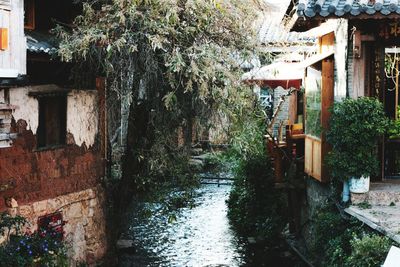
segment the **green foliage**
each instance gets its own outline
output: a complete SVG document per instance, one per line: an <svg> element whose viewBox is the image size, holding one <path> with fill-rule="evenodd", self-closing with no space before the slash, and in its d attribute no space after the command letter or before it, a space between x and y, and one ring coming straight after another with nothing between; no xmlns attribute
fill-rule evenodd
<svg viewBox="0 0 400 267"><path fill-rule="evenodd" d="M341 217L340 213L333 208L327 207L318 212L315 217L313 224L312 232L314 236L314 244L311 251L315 254L319 256L323 266L332 267L380 266L392 243L389 239L378 234L370 232L371 230L356 220L347 220Z"/></svg>
<svg viewBox="0 0 400 267"><path fill-rule="evenodd" d="M13 217L6 213L0 213L0 230L2 234L12 231L10 238L4 243L0 245L0 267L15 267L38 266L65 267L69 265L64 243L60 239L58 233L46 231L41 229L39 231L32 233L27 232L23 233L20 231L27 221L24 218L19 216Z"/></svg>
<svg viewBox="0 0 400 267"><path fill-rule="evenodd" d="M346 179L352 177L370 176L377 173L379 161L376 158L377 139L386 132L388 124L388 120L385 114L382 103L372 98L363 97L356 99L346 99L342 102L336 103L333 108L330 123L330 127L327 133L327 139L333 148L327 159L333 177L340 179Z"/></svg>
<svg viewBox="0 0 400 267"><path fill-rule="evenodd" d="M356 205L360 208L363 209L370 209L372 207L371 204L365 201L363 202L362 202Z"/></svg>
<svg viewBox="0 0 400 267"><path fill-rule="evenodd" d="M383 262L393 242L386 237L381 236L376 234L369 234L371 235L366 235L360 238L355 238L350 242L352 251L350 255L346 261L346 266L352 267L365 266L365 267L380 266Z"/></svg>
<svg viewBox="0 0 400 267"><path fill-rule="evenodd" d="M177 0L140 0L134 1L117 0L110 2L84 2L83 14L75 18L73 31L59 26L55 31L61 39L59 53L63 60L81 63L87 62L91 67L95 66L98 73L108 77L110 87L123 98L126 91L132 99L131 103L136 103L139 89L141 83L147 95L157 102L164 102L166 109L171 112L182 122L188 112L193 116L207 111L218 103L228 98L231 93L235 94L240 76L240 64L243 59L254 53L256 45L251 41L256 34L251 30L256 10L260 4L251 0L209 1ZM158 80L158 85L153 83L149 80Z"/></svg>
<svg viewBox="0 0 400 267"><path fill-rule="evenodd" d="M228 112L240 101L246 102L249 88L243 89L239 83L242 72L240 65L243 61L256 53L255 34L253 24L257 11L264 5L255 0L236 0L220 1L198 0L115 0L113 1L89 1L83 3L83 14L76 18L72 28L58 27L54 30L60 39L59 54L64 61L73 62L78 69L74 73L85 77L87 70L107 78L109 113L115 114L115 119L109 120L110 124L117 122L122 116L120 110L130 110L129 124L137 124L137 128L132 131L133 136L137 131L141 135L137 142L131 144L132 149L128 153L132 161L140 161L136 169L143 168L138 175L131 175L137 187L144 188L153 187L159 177L175 176L174 154L182 152L182 158L186 156L186 151L176 150L177 128L183 127L185 144L188 148L191 144L193 120L198 120L198 124L205 128L210 128L210 118L223 112ZM137 123L136 118L144 118L142 124ZM141 112L134 112L140 108L138 102L143 106ZM124 169L122 175L127 176ZM179 169L177 174L182 177Z"/></svg>
<svg viewBox="0 0 400 267"><path fill-rule="evenodd" d="M391 139L395 139L400 138L400 106L398 106L397 109L397 118L393 120L390 120L388 131L389 138Z"/></svg>
<svg viewBox="0 0 400 267"><path fill-rule="evenodd" d="M222 161L227 162L235 172L243 160L245 161L250 157L260 156L261 158L266 153L265 148L264 136L265 132L265 116L254 95L251 91L244 91L246 101L243 100L231 106L230 119L231 122L229 131L230 137L229 143L230 147L227 152L221 155Z"/></svg>
<svg viewBox="0 0 400 267"><path fill-rule="evenodd" d="M2 236L6 235L7 240L8 239L11 232L13 232L20 233L22 226L26 225L26 221L23 217L16 215L18 216L11 216L9 213L3 212L1 213L0 214L0 236Z"/></svg>
<svg viewBox="0 0 400 267"><path fill-rule="evenodd" d="M270 161L265 152L253 155L249 155L245 160L241 161L234 185L229 197L228 204L228 216L239 234L246 236L252 236L267 240L272 243L276 241L274 238L278 237L285 225L286 217L285 218L286 202L283 194L274 188L274 179Z"/></svg>

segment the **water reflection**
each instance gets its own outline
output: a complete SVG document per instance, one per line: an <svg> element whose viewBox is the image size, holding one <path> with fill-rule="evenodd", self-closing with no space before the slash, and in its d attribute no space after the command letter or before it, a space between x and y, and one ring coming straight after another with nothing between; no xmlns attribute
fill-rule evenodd
<svg viewBox="0 0 400 267"><path fill-rule="evenodd" d="M269 253L245 253L245 248L235 235L229 225L227 217L227 207L225 202L229 195L230 186L202 185L195 199L197 205L193 208L184 208L179 211L175 222L169 223L169 216L163 213L160 205L145 203L136 206L131 210L132 218L130 218L129 229L125 234L125 238L134 240L135 252L123 253L119 258L119 266L166 266L170 267L175 266L233 266L293 266L291 265L271 265L272 261L280 259L264 258ZM143 216L135 216L139 213Z"/></svg>

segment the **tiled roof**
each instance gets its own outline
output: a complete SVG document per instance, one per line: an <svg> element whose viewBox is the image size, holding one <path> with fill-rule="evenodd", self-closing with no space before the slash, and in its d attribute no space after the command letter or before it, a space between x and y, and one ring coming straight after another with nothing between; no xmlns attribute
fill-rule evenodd
<svg viewBox="0 0 400 267"><path fill-rule="evenodd" d="M57 43L53 35L41 33L34 31L26 31L25 34L27 38L27 50L30 52L37 53L41 53L52 54L56 52L57 48Z"/></svg>
<svg viewBox="0 0 400 267"><path fill-rule="evenodd" d="M292 44L311 45L316 42L316 38L313 36L308 36L302 33L295 32L291 32L282 25L282 23L271 23L266 20L263 24L260 30L259 35L262 43L267 44L283 45L287 44L294 45Z"/></svg>
<svg viewBox="0 0 400 267"><path fill-rule="evenodd" d="M333 16L337 17L352 16L357 16L361 14L371 15L378 14L385 15L396 14L400 14L400 4L398 0L299 0L297 6L297 15L301 17L312 17L319 16L324 17Z"/></svg>

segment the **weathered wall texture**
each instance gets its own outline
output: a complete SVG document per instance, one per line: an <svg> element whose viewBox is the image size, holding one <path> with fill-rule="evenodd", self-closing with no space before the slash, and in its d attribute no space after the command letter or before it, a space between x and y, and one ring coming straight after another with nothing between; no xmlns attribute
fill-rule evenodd
<svg viewBox="0 0 400 267"><path fill-rule="evenodd" d="M63 228L65 233L64 238L69 247L68 252L71 259L75 262L85 262L89 264L93 263L98 259L104 256L106 249L105 222L103 213L104 199L104 191L99 187L95 187L89 189L61 196L16 207L10 212L16 212L28 219L31 231L37 230L37 221L38 217L57 212L61 212L66 223Z"/></svg>
<svg viewBox="0 0 400 267"><path fill-rule="evenodd" d="M304 197L305 198L302 204L301 213L302 237L303 236L307 246L313 245L315 241L313 219L316 215L319 209L326 206L329 200L330 194L330 185L328 184L321 183L313 178L310 177L306 179L306 193Z"/></svg>
<svg viewBox="0 0 400 267"><path fill-rule="evenodd" d="M11 147L0 149L0 210L5 209L5 199L11 197L16 199L20 204L24 204L86 189L94 186L99 182L99 178L103 176L103 167L101 159L96 150L92 149L89 150L84 147L80 147L76 145L70 145L60 148L41 151L35 151L36 139L31 130L19 129L20 134Z"/></svg>
<svg viewBox="0 0 400 267"><path fill-rule="evenodd" d="M289 120L289 103L290 105L289 97L286 97L285 101L284 102L281 106L280 112L278 113L273 127L274 135L274 136L278 137L278 133L280 125L282 124L282 136L285 136L286 133L285 128L287 124L288 118ZM273 98L274 103L273 104L274 112L278 106L282 96L287 95L288 91L288 90L283 89L282 87L278 87L273 90L274 95Z"/></svg>
<svg viewBox="0 0 400 267"><path fill-rule="evenodd" d="M68 92L67 103L67 144L58 147L37 149L36 133L39 119L37 98L29 96L29 92L40 91L51 91L61 89L53 85L10 89L10 105L17 106L12 115L14 120L10 132L19 134L10 147L0 148L0 211L7 210L6 199L14 198L19 206L16 211L28 218L32 225L36 228L38 217L58 211L62 212L64 219L67 223L64 227L66 233L65 237L72 247L70 253L74 260L92 262L105 254L105 220L103 212L104 193L99 189L100 180L104 175L104 164L98 135L104 131L99 131L98 108L98 99L96 91L83 91L73 90Z"/></svg>
<svg viewBox="0 0 400 267"><path fill-rule="evenodd" d="M68 94L67 103L67 131L74 136L75 142L78 146L82 146L83 142L88 148L94 144L98 128L98 114L97 105L98 101L97 96L97 91L93 90L87 91L83 91L73 90Z"/></svg>
<svg viewBox="0 0 400 267"><path fill-rule="evenodd" d="M98 114L97 105L98 101L97 96L97 91L93 90L73 90L68 93L67 102L67 131L73 135L75 143L80 146L84 143L88 148L94 144L96 135L98 131ZM10 104L17 106L17 107L13 114L15 121L22 119L27 123L27 129L32 130L33 134L36 134L39 121L38 108L39 110L38 99L28 95L29 92L34 92L42 90L57 90L61 89L54 85L43 85L39 86L34 86L10 89Z"/></svg>
<svg viewBox="0 0 400 267"><path fill-rule="evenodd" d="M29 97L28 94L29 90L35 89L39 88L35 86L33 87L27 87L10 89L10 104L11 104L17 107L12 114L16 122L21 119L27 123L27 129L31 130L35 135L37 130L39 121L38 110L38 101L33 97Z"/></svg>
<svg viewBox="0 0 400 267"><path fill-rule="evenodd" d="M335 76L334 97L335 101L342 101L342 99L346 97L347 87L347 72L346 68L347 60L348 36L348 23L346 19L338 19L337 22L337 27L335 31L335 37L334 56L335 72Z"/></svg>
<svg viewBox="0 0 400 267"><path fill-rule="evenodd" d="M18 133L18 138L14 140L11 147L0 149L0 210L5 209L5 198L14 197L20 204L24 204L83 190L95 186L103 175L103 164L99 149L95 144L95 138L98 132L97 98L95 91L73 91L69 93L67 113L67 128L70 132L67 136L67 145L61 147L43 150L36 150L36 131L38 123L38 101L33 97L27 95L31 91L55 89L54 85L44 86L17 88L10 90L10 104L17 106L12 115L16 123L13 127L13 132Z"/></svg>
<svg viewBox="0 0 400 267"><path fill-rule="evenodd" d="M229 123L230 125L229 119L226 114L222 113L224 112L219 112L218 114L214 115L211 119L212 123L212 127L209 129L208 138L211 144L224 144L228 143L228 135Z"/></svg>

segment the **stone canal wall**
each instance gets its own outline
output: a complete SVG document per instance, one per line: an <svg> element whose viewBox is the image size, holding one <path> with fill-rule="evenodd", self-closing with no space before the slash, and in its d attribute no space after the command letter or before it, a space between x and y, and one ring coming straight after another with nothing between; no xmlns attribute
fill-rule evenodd
<svg viewBox="0 0 400 267"><path fill-rule="evenodd" d="M63 227L64 233L64 239L68 248L68 254L74 262L85 262L89 264L93 263L104 256L106 252L105 215L103 210L105 198L105 194L101 187L95 187L89 189L60 196L19 206L15 200L13 203L13 207L8 209L11 214L19 214L27 219L30 231L36 231L38 227L38 218L58 213L62 215L62 218L65 223Z"/></svg>

